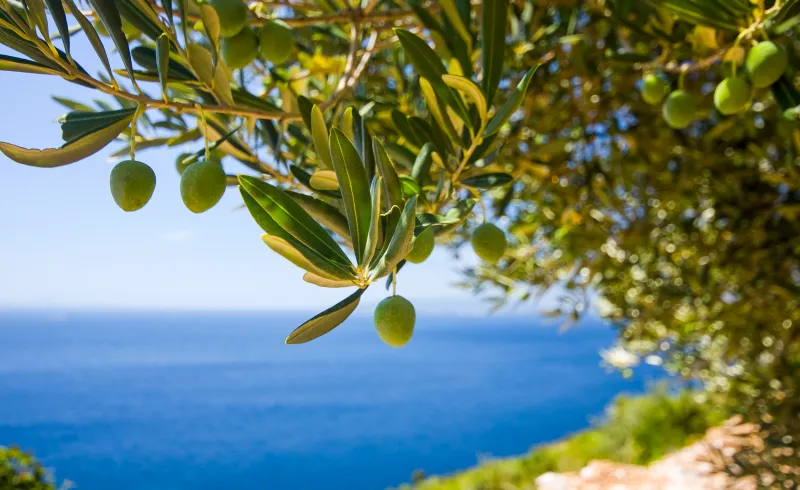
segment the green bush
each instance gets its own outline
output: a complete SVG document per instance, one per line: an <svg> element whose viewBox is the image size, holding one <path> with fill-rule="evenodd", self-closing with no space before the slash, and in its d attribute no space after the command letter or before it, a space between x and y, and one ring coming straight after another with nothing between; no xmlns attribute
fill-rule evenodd
<svg viewBox="0 0 800 490"><path fill-rule="evenodd" d="M47 472L33 456L13 447L7 448L0 446L0 490L54 490L55 488L50 479Z"/></svg>

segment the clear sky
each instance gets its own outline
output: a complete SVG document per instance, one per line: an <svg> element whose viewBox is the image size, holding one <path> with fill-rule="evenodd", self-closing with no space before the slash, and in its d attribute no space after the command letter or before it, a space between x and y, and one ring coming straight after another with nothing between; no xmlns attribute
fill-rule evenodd
<svg viewBox="0 0 800 490"><path fill-rule="evenodd" d="M80 162L56 169L39 169L15 164L0 153L0 308L267 309L311 309L328 307L347 295L347 290L325 289L304 283L299 269L270 251L260 240L261 231L245 211L235 209L242 202L235 188L230 188L220 203L205 214L195 215L184 207L179 196L179 177L173 165L178 152L199 149L192 146L168 151L148 150L139 152L136 158L149 164L157 174L157 187L150 203L137 213L124 213L114 204L109 191L109 174L114 164L107 157L122 144L114 143L98 154ZM52 76L0 72L0 140L31 148L60 147L60 128L55 119L67 110L52 100L51 95L65 96L86 103L102 95ZM399 276L398 293L416 301L423 310L481 313L487 308L468 293L451 286L459 277L457 268L476 261L471 250L463 250L459 263L441 246L423 266L409 265ZM96 73L100 65L81 34L73 38L73 56L91 73ZM362 301L373 304L386 294L383 288L373 286ZM152 85L144 89L156 95L158 90ZM13 54L1 45L0 54ZM120 64L113 54L111 64ZM235 171L235 162L227 171Z"/></svg>

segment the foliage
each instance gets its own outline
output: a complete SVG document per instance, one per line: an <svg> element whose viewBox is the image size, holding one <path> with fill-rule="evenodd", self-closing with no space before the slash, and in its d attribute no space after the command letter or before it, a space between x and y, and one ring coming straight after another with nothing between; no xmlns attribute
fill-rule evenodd
<svg viewBox="0 0 800 490"><path fill-rule="evenodd" d="M663 385L649 394L636 397L620 396L608 407L605 415L595 423L594 428L574 435L562 441L533 448L526 456L484 461L475 468L450 476L429 478L415 485L400 487L407 490L458 490L470 488L509 488L532 489L535 478L547 472L566 472L579 470L592 460L599 459L631 464L646 465L670 452L685 446L703 435L707 429L721 423L726 416L725 411L708 402L705 396L697 392L685 391L671 397Z"/></svg>
<svg viewBox="0 0 800 490"><path fill-rule="evenodd" d="M58 98L72 111L62 118L63 147L38 151L0 142L0 151L19 163L47 168L74 163L120 139L130 144L113 155L187 144L197 147L178 166L223 159L228 185L239 185L246 205L269 247L302 269L307 282L320 287L356 287L355 292L294 330L286 342L305 343L336 328L354 311L365 288L384 278L397 284L415 236L432 227L437 241L459 247L483 222L493 222L510 240L498 262L465 271L464 286L486 294L498 307L516 298L529 302L551 286L565 290L558 314L576 321L596 299L597 311L620 329L620 347L635 359L646 358L728 397L749 420L761 422L776 451L765 452L759 471L791 486L800 467L800 335L800 95L798 91L800 3L796 0L484 0L394 0L274 2L227 0L91 0L85 9L73 2L0 0L0 41L16 54L0 57L0 69L58 77L112 96L115 104L102 100L92 105ZM72 57L70 38L81 33L91 42L103 71L92 76ZM225 39L245 29L258 30L259 57L250 39L243 48Z"/></svg>
<svg viewBox="0 0 800 490"><path fill-rule="evenodd" d="M30 455L16 448L7 448L0 446L0 489L7 490L54 490L55 488L49 476L41 464Z"/></svg>

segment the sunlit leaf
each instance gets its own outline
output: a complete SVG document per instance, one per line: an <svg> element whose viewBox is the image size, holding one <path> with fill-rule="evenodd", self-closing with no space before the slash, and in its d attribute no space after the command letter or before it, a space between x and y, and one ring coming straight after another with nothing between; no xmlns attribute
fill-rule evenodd
<svg viewBox="0 0 800 490"><path fill-rule="evenodd" d="M308 342L328 333L346 320L351 315L358 305L361 296L366 289L358 289L357 291L332 307L317 315L293 331L286 340L286 344L300 344Z"/></svg>

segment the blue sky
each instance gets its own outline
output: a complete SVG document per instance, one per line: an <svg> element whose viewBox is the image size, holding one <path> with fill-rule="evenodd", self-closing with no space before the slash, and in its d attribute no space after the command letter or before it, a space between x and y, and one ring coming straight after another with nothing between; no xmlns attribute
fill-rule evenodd
<svg viewBox="0 0 800 490"><path fill-rule="evenodd" d="M115 206L110 194L108 180L113 164L107 156L121 145L116 143L84 161L56 169L41 169L22 166L0 156L0 308L199 309L311 309L328 307L347 295L346 291L318 288L301 281L301 271L269 250L260 240L260 230L246 212L235 210L241 201L235 188L230 188L220 203L205 214L195 215L184 208L179 195L179 177L173 166L177 153L196 147L141 151L136 158L149 164L157 174L157 187L151 202L139 212L125 213ZM49 97L55 94L88 103L100 94L50 76L0 72L0 140L35 149L62 145L57 117L67 111ZM479 313L487 307L476 300L471 293L450 286L460 277L456 268L476 261L471 251L464 249L459 263L441 246L423 266L408 266L399 277L398 293L418 303L422 309ZM100 63L81 35L73 39L73 56L91 73L96 73ZM362 302L375 303L386 294L382 287L372 287ZM157 95L157 89L151 86L144 88ZM0 54L12 54L1 45ZM119 64L114 55L111 64Z"/></svg>

